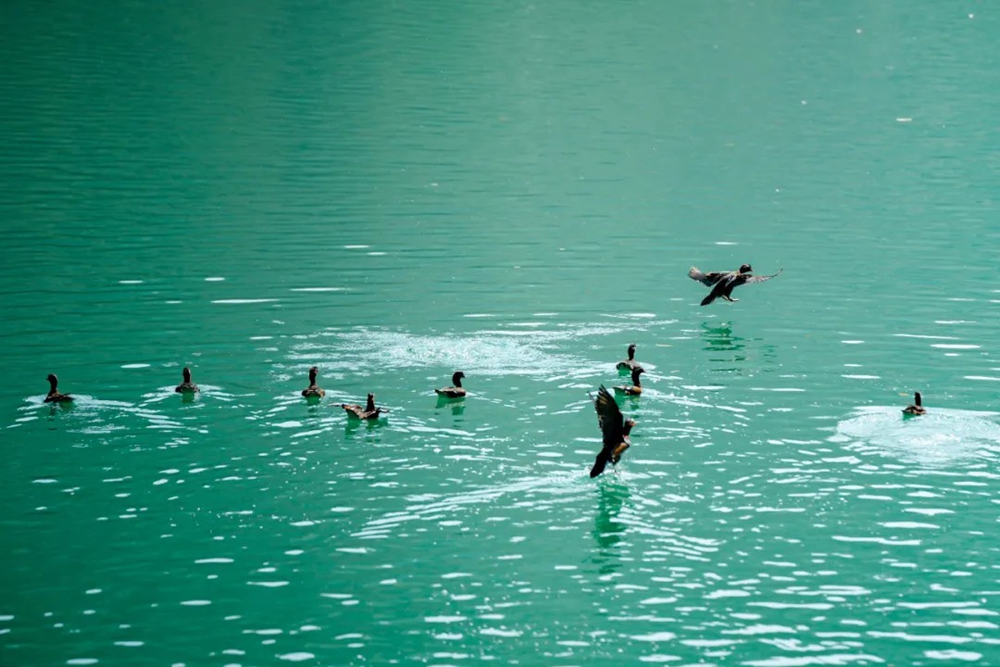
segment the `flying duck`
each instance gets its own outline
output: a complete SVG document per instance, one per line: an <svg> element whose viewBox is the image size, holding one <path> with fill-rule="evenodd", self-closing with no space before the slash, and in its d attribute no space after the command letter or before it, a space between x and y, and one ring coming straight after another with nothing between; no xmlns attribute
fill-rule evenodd
<svg viewBox="0 0 1000 667"><path fill-rule="evenodd" d="M47 403L58 403L71 402L75 399L69 394L63 394L58 391L57 387L58 383L58 377L54 374L48 374L47 379L50 384L50 389L44 401Z"/></svg>
<svg viewBox="0 0 1000 667"><path fill-rule="evenodd" d="M457 371L452 376L453 386L437 389L434 391L440 396L448 398L462 398L466 396L466 390L461 385L461 381L465 376L463 371Z"/></svg>
<svg viewBox="0 0 1000 667"><path fill-rule="evenodd" d="M915 392L914 397L915 402L902 410L903 414L912 416L919 415L923 415L927 412L923 406L922 408L922 401L920 392Z"/></svg>
<svg viewBox="0 0 1000 667"><path fill-rule="evenodd" d="M183 382L175 388L175 392L180 393L194 393L200 391L197 385L191 382L191 370L185 366L182 372L183 376Z"/></svg>
<svg viewBox="0 0 1000 667"><path fill-rule="evenodd" d="M719 297L731 302L738 301L730 296L733 290L740 285L763 282L780 274L783 269L772 275L761 275L755 276L751 275L752 267L748 264L743 264L737 271L723 272L713 272L705 273L693 266L688 272L689 277L706 285L713 288L709 295L702 300L701 305L704 306L709 304Z"/></svg>
<svg viewBox="0 0 1000 667"><path fill-rule="evenodd" d="M636 347L637 346L633 343L629 345L627 350L628 358L617 363L616 368L620 371L630 371L639 365L634 358Z"/></svg>
<svg viewBox="0 0 1000 667"><path fill-rule="evenodd" d="M601 474L609 461L614 467L631 444L629 434L635 422L632 418L625 420L616 402L606 388L602 384L594 401L595 409L598 415L598 422L602 432L603 448L597 456L589 476L593 478Z"/></svg>
<svg viewBox="0 0 1000 667"><path fill-rule="evenodd" d="M640 366L635 366L631 372L631 377L632 385L615 386L614 389L616 393L621 393L632 396L639 396L642 392L642 388L640 382L640 376L645 370Z"/></svg>
<svg viewBox="0 0 1000 667"><path fill-rule="evenodd" d="M375 406L375 394L368 393L366 405L363 409L360 405L346 404L341 404L341 406L347 413L349 418L354 418L364 420L375 420L379 419L381 413L388 413L388 410Z"/></svg>
<svg viewBox="0 0 1000 667"><path fill-rule="evenodd" d="M309 369L309 386L301 392L301 396L308 398L321 398L325 395L325 391L316 384L316 379L318 371L318 367L314 366Z"/></svg>

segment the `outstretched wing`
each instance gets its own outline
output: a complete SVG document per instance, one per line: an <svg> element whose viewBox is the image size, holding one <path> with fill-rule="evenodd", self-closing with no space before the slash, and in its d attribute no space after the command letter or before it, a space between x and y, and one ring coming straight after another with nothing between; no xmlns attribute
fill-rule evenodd
<svg viewBox="0 0 1000 667"><path fill-rule="evenodd" d="M691 267L688 273L689 277L710 287L714 285L728 273L726 272L713 272L705 273L701 271L696 267Z"/></svg>
<svg viewBox="0 0 1000 667"><path fill-rule="evenodd" d="M784 269L780 269L777 273L769 275L740 276L742 282L739 284L748 284L764 282L781 274Z"/></svg>
<svg viewBox="0 0 1000 667"><path fill-rule="evenodd" d="M611 393L602 385L599 389L597 397L594 402L600 427L602 431L602 439L605 448L614 448L623 442L623 416Z"/></svg>

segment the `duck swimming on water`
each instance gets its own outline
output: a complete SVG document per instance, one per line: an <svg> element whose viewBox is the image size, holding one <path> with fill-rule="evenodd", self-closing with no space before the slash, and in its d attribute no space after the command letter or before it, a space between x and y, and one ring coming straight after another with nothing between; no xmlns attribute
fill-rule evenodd
<svg viewBox="0 0 1000 667"><path fill-rule="evenodd" d="M364 420L375 420L379 419L381 413L388 413L388 410L375 406L375 396L372 392L367 395L366 407L362 408L358 405L350 404L341 404L341 406L347 413L349 418L354 418Z"/></svg>
<svg viewBox="0 0 1000 667"><path fill-rule="evenodd" d="M710 304L717 298L722 298L731 302L738 301L730 296L733 290L740 285L764 282L780 274L783 269L772 275L763 275L755 276L751 275L752 267L748 264L742 264L738 270L727 272L713 272L705 273L693 266L688 272L689 277L706 285L713 288L709 295L700 302L702 306Z"/></svg>
<svg viewBox="0 0 1000 667"><path fill-rule="evenodd" d="M325 396L325 391L316 384L316 379L318 372L318 367L314 366L309 369L309 386L301 392L301 396L308 398L321 398Z"/></svg>
<svg viewBox="0 0 1000 667"><path fill-rule="evenodd" d="M620 371L630 371L639 365L634 359L636 346L633 342L627 349L628 358L617 363L616 368Z"/></svg>
<svg viewBox="0 0 1000 667"><path fill-rule="evenodd" d="M188 367L184 367L182 372L183 378L183 382L175 388L175 393L192 393L199 392L198 386L191 381L191 372Z"/></svg>
<svg viewBox="0 0 1000 667"><path fill-rule="evenodd" d="M922 405L922 398L920 392L915 392L914 397L914 404L908 406L902 410L904 415L913 416L926 414L926 410Z"/></svg>
<svg viewBox="0 0 1000 667"><path fill-rule="evenodd" d="M58 377L54 374L50 374L46 377L50 385L50 389L44 401L46 403L58 403L71 402L75 399L69 394L63 394L58 391L57 387L58 383Z"/></svg>
<svg viewBox="0 0 1000 667"><path fill-rule="evenodd" d="M625 420L616 402L606 388L602 385L598 391L598 396L594 401L595 409L598 415L598 422L602 432L603 448L597 456L589 476L593 478L601 474L609 462L615 467L624 452L631 445L629 434L636 422L632 418Z"/></svg>
<svg viewBox="0 0 1000 667"><path fill-rule="evenodd" d="M640 375L646 371L640 366L635 366L631 372L631 377L632 385L615 386L614 389L616 393L621 393L632 396L637 396L641 395L642 391L640 380Z"/></svg>
<svg viewBox="0 0 1000 667"><path fill-rule="evenodd" d="M463 371L457 371L452 376L453 386L437 389L434 390L438 395L447 398L462 398L466 396L466 389L461 386L461 381L465 376Z"/></svg>

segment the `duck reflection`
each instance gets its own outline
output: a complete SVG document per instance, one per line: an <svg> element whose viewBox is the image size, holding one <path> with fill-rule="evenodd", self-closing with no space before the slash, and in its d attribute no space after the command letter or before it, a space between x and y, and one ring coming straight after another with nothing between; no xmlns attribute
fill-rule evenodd
<svg viewBox="0 0 1000 667"><path fill-rule="evenodd" d="M451 398L443 395L438 395L437 398L436 409L440 410L446 408L450 409L453 416L460 416L464 414L466 404L464 400Z"/></svg>
<svg viewBox="0 0 1000 667"><path fill-rule="evenodd" d="M324 419L327 415L327 411L323 409L318 398L315 399L307 397L306 402L307 407L306 414L306 419L318 421Z"/></svg>
<svg viewBox="0 0 1000 667"><path fill-rule="evenodd" d="M598 509L592 534L597 544L598 549L594 560L599 566L599 571L603 574L611 573L620 568L621 564L620 560L621 554L619 547L628 529L628 525L618 519L622 507L631 495L627 486L614 481L610 481L597 487L599 495L598 502Z"/></svg>
<svg viewBox="0 0 1000 667"><path fill-rule="evenodd" d="M742 337L734 336L731 324L729 323L713 326L703 322L702 327L702 337L705 343L705 351L735 351L742 350L745 346Z"/></svg>
<svg viewBox="0 0 1000 667"><path fill-rule="evenodd" d="M707 323L702 323L702 336L704 343L704 350L716 353L732 353L730 354L716 354L709 357L717 372L740 373L748 371L747 364L749 359L754 358L766 365L777 364L777 353L774 345L765 343L759 338L748 339L740 336L733 335L733 329L731 323L725 323L712 326ZM766 370L761 367L756 370Z"/></svg>
<svg viewBox="0 0 1000 667"><path fill-rule="evenodd" d="M385 422L381 420L368 420L348 419L345 424L345 435L352 435L361 430L367 433L373 433L379 431Z"/></svg>
<svg viewBox="0 0 1000 667"><path fill-rule="evenodd" d="M734 336L731 324L727 323L714 326L702 323L702 337L704 341L706 351L718 353L723 352L734 353L730 355L715 355L709 358L713 365L723 365L714 370L724 372L738 372L742 370L741 366L747 359L747 355L744 351L746 345L742 337ZM734 367L729 364L740 364Z"/></svg>

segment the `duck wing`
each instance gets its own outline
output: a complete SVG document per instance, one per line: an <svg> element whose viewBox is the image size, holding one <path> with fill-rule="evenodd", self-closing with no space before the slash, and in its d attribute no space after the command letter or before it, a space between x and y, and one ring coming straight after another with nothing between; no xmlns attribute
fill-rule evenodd
<svg viewBox="0 0 1000 667"><path fill-rule="evenodd" d="M343 409L347 412L349 416L352 415L360 419L364 418L365 413L364 409L360 406L355 404L341 404L342 409Z"/></svg>
<svg viewBox="0 0 1000 667"><path fill-rule="evenodd" d="M597 397L594 401L599 423L602 433L602 440L605 449L611 451L623 442L624 419L618 406L610 392L602 385L599 389Z"/></svg>
<svg viewBox="0 0 1000 667"><path fill-rule="evenodd" d="M748 275L744 274L737 276L738 283L739 285L746 284L750 284L764 282L773 278L779 275L784 271L781 269L774 274L768 275Z"/></svg>
<svg viewBox="0 0 1000 667"><path fill-rule="evenodd" d="M701 271L696 267L691 267L688 273L689 277L710 287L716 284L723 278L728 275L729 272L710 272L706 273Z"/></svg>

